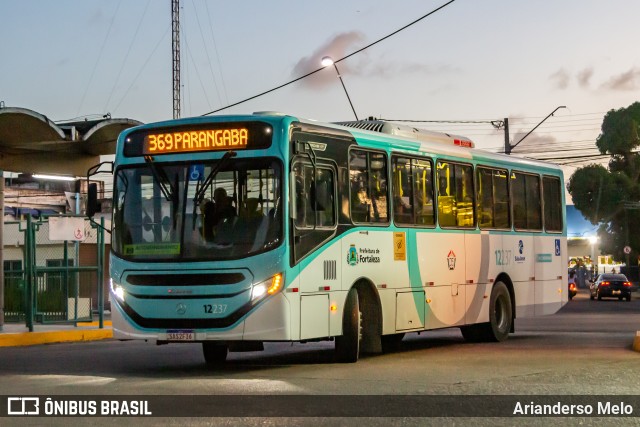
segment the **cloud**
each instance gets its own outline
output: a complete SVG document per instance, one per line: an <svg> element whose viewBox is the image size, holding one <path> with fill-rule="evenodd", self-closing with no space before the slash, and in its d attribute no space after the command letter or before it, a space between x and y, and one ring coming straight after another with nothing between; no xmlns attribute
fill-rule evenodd
<svg viewBox="0 0 640 427"><path fill-rule="evenodd" d="M621 74L613 76L608 81L603 84L603 88L607 89L621 91L628 91L637 90L640 86L640 69L634 67L629 70Z"/></svg>
<svg viewBox="0 0 640 427"><path fill-rule="evenodd" d="M294 66L292 72L292 77L297 78L321 67L321 59L325 56L329 56L334 59L338 59L343 57L360 47L364 39L364 35L356 31L338 34L319 47L309 56L301 58ZM309 88L322 88L331 84L335 84L335 72L332 70L326 70L311 77L302 80L301 84ZM340 73L346 73L353 70L346 61L339 64Z"/></svg>
<svg viewBox="0 0 640 427"><path fill-rule="evenodd" d="M590 80L594 73L594 71L593 67L588 67L583 70L577 73L577 78L579 86L583 88L588 88L590 84Z"/></svg>
<svg viewBox="0 0 640 427"><path fill-rule="evenodd" d="M552 82L557 89L565 89L569 86L570 77L566 70L560 69L549 77Z"/></svg>
<svg viewBox="0 0 640 427"><path fill-rule="evenodd" d="M403 62L393 59L377 58L374 64L368 57L365 51L344 61L336 64L342 76L351 75L378 78L386 78L395 77L399 75L420 73L425 74L450 74L461 70L448 65L431 65L414 62ZM318 48L308 56L300 59L292 69L291 78L297 78L321 67L321 59L325 56L329 56L334 59L339 59L357 50L365 45L364 34L355 31L337 34ZM322 71L300 81L301 86L311 89L322 89L336 84L336 72L331 66L330 69Z"/></svg>
<svg viewBox="0 0 640 427"><path fill-rule="evenodd" d="M511 144L513 145L519 143L519 144L514 150L514 152L522 151L537 152L544 152L552 150L553 145L557 142L556 137L549 135L541 135L534 132L528 136L520 143L518 142L530 131L519 131L514 134L511 139Z"/></svg>

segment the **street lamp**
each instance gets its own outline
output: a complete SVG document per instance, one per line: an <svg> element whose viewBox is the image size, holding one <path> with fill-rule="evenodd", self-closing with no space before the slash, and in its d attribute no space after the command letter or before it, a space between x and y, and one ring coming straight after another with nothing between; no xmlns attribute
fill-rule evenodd
<svg viewBox="0 0 640 427"><path fill-rule="evenodd" d="M589 236L589 241L591 249L591 263L592 267L591 270L594 275L596 273L595 268L597 268L598 264L596 261L596 258L595 247L599 240L597 236Z"/></svg>
<svg viewBox="0 0 640 427"><path fill-rule="evenodd" d="M335 63L331 57L327 56L326 56L322 58L321 63L322 67L327 67L333 65L339 78L346 95L353 112L356 119L357 120L359 120L344 83L340 73Z"/></svg>
<svg viewBox="0 0 640 427"><path fill-rule="evenodd" d="M550 117L554 115L557 110L562 108L566 108L566 106L559 106L555 109L547 116L541 121L530 131L524 136L515 144L511 145L508 140L508 119L505 118L505 154L510 154L513 149L518 145L536 129L545 121Z"/></svg>

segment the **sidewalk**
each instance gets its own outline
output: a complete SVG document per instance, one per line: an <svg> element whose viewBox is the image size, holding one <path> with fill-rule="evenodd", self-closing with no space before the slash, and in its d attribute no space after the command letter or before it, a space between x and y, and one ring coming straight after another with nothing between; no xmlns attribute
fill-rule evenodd
<svg viewBox="0 0 640 427"><path fill-rule="evenodd" d="M112 328L110 320L104 320L103 323L104 328L100 330L98 321L78 323L77 327L72 324L34 324L34 331L30 332L24 323L4 323L2 332L0 330L0 347L23 346L68 342L101 340L112 338Z"/></svg>

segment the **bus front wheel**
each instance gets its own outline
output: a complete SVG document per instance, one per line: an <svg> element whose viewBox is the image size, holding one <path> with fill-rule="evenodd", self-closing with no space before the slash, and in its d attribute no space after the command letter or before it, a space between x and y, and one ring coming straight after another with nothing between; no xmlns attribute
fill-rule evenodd
<svg viewBox="0 0 640 427"><path fill-rule="evenodd" d="M336 337L335 342L335 356L338 362L347 363L353 363L357 361L359 357L361 341L362 341L362 314L360 310L358 294L356 289L352 288L349 292L346 299L343 318L343 335Z"/></svg>
<svg viewBox="0 0 640 427"><path fill-rule="evenodd" d="M203 349L203 353L205 360L208 365L215 365L223 362L226 360L228 352L228 346L214 342L203 342L202 345Z"/></svg>

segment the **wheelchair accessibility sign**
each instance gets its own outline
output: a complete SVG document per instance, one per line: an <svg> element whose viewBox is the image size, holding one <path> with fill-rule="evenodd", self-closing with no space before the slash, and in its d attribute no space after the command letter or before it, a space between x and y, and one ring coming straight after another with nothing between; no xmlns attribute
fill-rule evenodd
<svg viewBox="0 0 640 427"><path fill-rule="evenodd" d="M202 179L204 174L204 165L202 164L194 164L196 165L191 165L189 169L189 180L192 181L198 181Z"/></svg>

